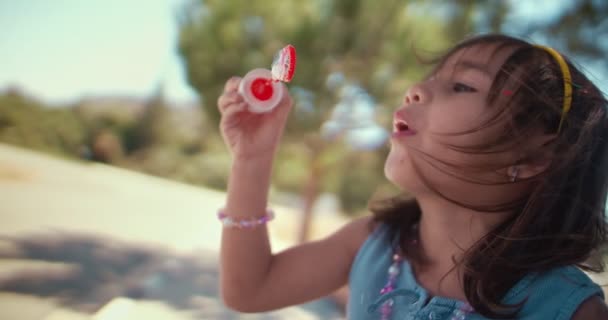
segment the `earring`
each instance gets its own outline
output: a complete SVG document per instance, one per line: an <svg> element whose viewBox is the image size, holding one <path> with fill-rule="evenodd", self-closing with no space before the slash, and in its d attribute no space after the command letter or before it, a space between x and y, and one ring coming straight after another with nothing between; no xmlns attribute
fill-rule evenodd
<svg viewBox="0 0 608 320"><path fill-rule="evenodd" d="M509 169L511 170L510 177L510 182L514 182L516 181L519 169L519 167L517 166L511 167L513 169Z"/></svg>

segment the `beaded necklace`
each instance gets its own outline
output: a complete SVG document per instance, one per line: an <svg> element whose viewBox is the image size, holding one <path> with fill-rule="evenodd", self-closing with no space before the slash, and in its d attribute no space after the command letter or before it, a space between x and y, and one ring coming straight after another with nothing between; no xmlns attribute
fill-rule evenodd
<svg viewBox="0 0 608 320"><path fill-rule="evenodd" d="M380 294L383 295L389 293L394 290L394 286L396 282L397 277L400 272L400 268L402 260L402 256L396 252L393 256L393 261L391 265L388 270L388 280L386 285L380 290ZM394 303L393 299L390 298L383 303L381 307L381 320L389 320L391 316L392 312L392 307Z"/></svg>
<svg viewBox="0 0 608 320"><path fill-rule="evenodd" d="M383 295L390 293L394 290L404 257L396 249L392 257L392 262L388 270L388 280L384 287L380 290L380 294ZM454 311L450 320L464 320L467 314L471 313L475 310L467 303L464 303L463 305ZM389 297L382 305L380 310L381 312L381 320L390 320L394 303L393 299ZM416 245L418 239L414 238L409 241L409 244ZM416 233L418 224L415 224L412 231Z"/></svg>

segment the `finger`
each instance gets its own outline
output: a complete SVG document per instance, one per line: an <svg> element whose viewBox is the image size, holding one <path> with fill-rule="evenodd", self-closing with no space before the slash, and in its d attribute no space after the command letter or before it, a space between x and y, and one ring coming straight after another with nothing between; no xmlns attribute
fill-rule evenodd
<svg viewBox="0 0 608 320"><path fill-rule="evenodd" d="M244 102L233 104L232 103L231 107L226 109L223 114L222 117L223 121L228 123L234 121L238 114L243 112L246 111L248 105Z"/></svg>
<svg viewBox="0 0 608 320"><path fill-rule="evenodd" d="M218 99L218 103L217 103L219 111L223 112L233 104L237 104L243 102L243 99L241 95L236 92L231 92L233 93L228 93L221 95Z"/></svg>
<svg viewBox="0 0 608 320"><path fill-rule="evenodd" d="M221 95L218 99L218 108L220 108L220 112L228 106L226 105L243 102L243 99L241 95L236 92L231 92L233 93L226 93Z"/></svg>
<svg viewBox="0 0 608 320"><path fill-rule="evenodd" d="M225 85L224 90L225 93L232 92L236 92L240 83L241 79L241 77L233 76L227 81Z"/></svg>
<svg viewBox="0 0 608 320"><path fill-rule="evenodd" d="M282 83L279 83L280 87L281 85L284 92L284 93L280 102L281 105L291 105L293 104L293 100L288 88Z"/></svg>
<svg viewBox="0 0 608 320"><path fill-rule="evenodd" d="M273 111L279 116L283 118L287 117L293 107L294 102L293 99L289 93L288 93L286 94L285 94L280 103L278 107L274 110Z"/></svg>

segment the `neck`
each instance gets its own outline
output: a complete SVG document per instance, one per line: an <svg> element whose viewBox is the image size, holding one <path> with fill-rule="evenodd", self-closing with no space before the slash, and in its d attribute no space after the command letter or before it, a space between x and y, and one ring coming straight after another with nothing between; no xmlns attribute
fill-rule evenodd
<svg viewBox="0 0 608 320"><path fill-rule="evenodd" d="M437 270L450 270L454 265L454 261L460 261L464 252L470 248L480 239L508 217L508 213L494 213L478 212L462 207L440 198L421 197L417 199L422 212L419 227L419 244L430 266Z"/></svg>

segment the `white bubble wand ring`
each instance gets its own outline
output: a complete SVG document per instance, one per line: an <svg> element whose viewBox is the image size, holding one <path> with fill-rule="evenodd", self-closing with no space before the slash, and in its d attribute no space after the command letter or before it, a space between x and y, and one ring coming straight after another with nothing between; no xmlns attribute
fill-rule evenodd
<svg viewBox="0 0 608 320"><path fill-rule="evenodd" d="M291 81L295 73L296 59L296 53L295 48L291 45L287 45L276 54L270 70L260 68L252 70L244 76L239 86L238 91L249 106L248 111L255 113L263 113L271 111L276 107L283 97L285 88L279 82L287 83Z"/></svg>

